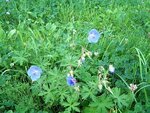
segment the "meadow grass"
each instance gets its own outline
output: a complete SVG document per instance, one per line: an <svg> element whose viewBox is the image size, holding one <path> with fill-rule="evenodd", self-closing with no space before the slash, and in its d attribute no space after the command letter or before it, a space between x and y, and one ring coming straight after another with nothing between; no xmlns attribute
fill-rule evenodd
<svg viewBox="0 0 150 113"><path fill-rule="evenodd" d="M0 3L0 113L74 113L78 112L85 113L150 113L150 108L150 44L150 0L43 0L8 0L10 1L1 0ZM36 81L32 82L28 76L27 71L31 65L38 65L43 71L41 77ZM88 33L91 29L97 29L102 34L97 44L89 44L87 39ZM81 67L78 66L78 61L83 54L83 50L93 52L98 52L98 55L86 57L85 61ZM74 76L77 80L76 86L72 87L67 85L66 78L71 69L73 72ZM108 67L111 63L115 68L115 73L111 75L108 71ZM130 91L130 84L138 85L135 91ZM103 70L99 70L101 66L105 69Z"/></svg>

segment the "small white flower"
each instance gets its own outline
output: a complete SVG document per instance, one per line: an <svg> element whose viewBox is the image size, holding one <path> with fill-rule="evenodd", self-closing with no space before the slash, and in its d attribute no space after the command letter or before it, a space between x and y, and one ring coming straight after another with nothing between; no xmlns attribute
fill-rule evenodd
<svg viewBox="0 0 150 113"><path fill-rule="evenodd" d="M109 71L110 73L114 73L115 71L115 69L113 65L109 65Z"/></svg>
<svg viewBox="0 0 150 113"><path fill-rule="evenodd" d="M70 73L68 73L67 76L70 76Z"/></svg>
<svg viewBox="0 0 150 113"><path fill-rule="evenodd" d="M81 59L80 59L83 64L85 61L85 57L83 56L81 56Z"/></svg>
<svg viewBox="0 0 150 113"><path fill-rule="evenodd" d="M10 2L10 0L6 0L6 2Z"/></svg>
<svg viewBox="0 0 150 113"><path fill-rule="evenodd" d="M84 56L80 56L82 57L78 60L78 67L80 67L85 61L85 57Z"/></svg>
<svg viewBox="0 0 150 113"><path fill-rule="evenodd" d="M133 92L137 89L137 85L135 84L130 84L130 87L129 87L132 92Z"/></svg>
<svg viewBox="0 0 150 113"><path fill-rule="evenodd" d="M102 84L101 84L99 84L98 87L101 93L103 86Z"/></svg>
<svg viewBox="0 0 150 113"><path fill-rule="evenodd" d="M6 12L7 15L10 15L10 12Z"/></svg>
<svg viewBox="0 0 150 113"><path fill-rule="evenodd" d="M94 55L97 56L100 54L98 52L94 52Z"/></svg>
<svg viewBox="0 0 150 113"><path fill-rule="evenodd" d="M13 67L14 65L14 63L10 63L10 67Z"/></svg>

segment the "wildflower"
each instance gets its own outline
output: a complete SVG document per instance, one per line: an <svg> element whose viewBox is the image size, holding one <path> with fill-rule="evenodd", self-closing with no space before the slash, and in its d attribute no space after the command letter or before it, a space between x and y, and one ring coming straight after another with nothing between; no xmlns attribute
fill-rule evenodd
<svg viewBox="0 0 150 113"><path fill-rule="evenodd" d="M35 81L40 78L40 77L42 73L42 69L40 67L33 65L28 69L27 73L28 75L32 80L33 81Z"/></svg>
<svg viewBox="0 0 150 113"><path fill-rule="evenodd" d="M78 61L78 67L80 67L85 61L85 55L84 53Z"/></svg>
<svg viewBox="0 0 150 113"><path fill-rule="evenodd" d="M130 84L130 85L129 89L133 92L137 89L137 85L135 84Z"/></svg>
<svg viewBox="0 0 150 113"><path fill-rule="evenodd" d="M101 93L103 86L102 84L101 84L99 84L98 87Z"/></svg>
<svg viewBox="0 0 150 113"><path fill-rule="evenodd" d="M10 67L13 67L14 65L14 63L10 63Z"/></svg>
<svg viewBox="0 0 150 113"><path fill-rule="evenodd" d="M7 15L10 15L10 12L6 12Z"/></svg>
<svg viewBox="0 0 150 113"><path fill-rule="evenodd" d="M115 69L113 65L109 65L109 72L113 74L115 71Z"/></svg>
<svg viewBox="0 0 150 113"><path fill-rule="evenodd" d="M97 56L100 54L98 52L94 52L94 55Z"/></svg>
<svg viewBox="0 0 150 113"><path fill-rule="evenodd" d="M84 52L81 57L85 57L86 55Z"/></svg>
<svg viewBox="0 0 150 113"><path fill-rule="evenodd" d="M83 64L85 61L85 57L83 56L82 55L80 59Z"/></svg>
<svg viewBox="0 0 150 113"><path fill-rule="evenodd" d="M100 33L95 29L92 29L89 33L88 39L89 43L97 43L100 37Z"/></svg>
<svg viewBox="0 0 150 113"><path fill-rule="evenodd" d="M67 76L67 84L70 86L74 86L76 83L76 79L72 76Z"/></svg>

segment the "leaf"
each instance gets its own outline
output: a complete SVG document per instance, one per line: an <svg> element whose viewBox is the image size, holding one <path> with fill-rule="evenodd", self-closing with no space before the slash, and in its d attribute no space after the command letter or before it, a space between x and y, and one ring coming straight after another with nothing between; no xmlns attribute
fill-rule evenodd
<svg viewBox="0 0 150 113"><path fill-rule="evenodd" d="M143 107L141 103L136 103L135 108L134 106L134 110L136 113L141 112L143 111Z"/></svg>
<svg viewBox="0 0 150 113"><path fill-rule="evenodd" d="M85 107L85 110L84 108L83 113L95 113L96 108L92 107Z"/></svg>
<svg viewBox="0 0 150 113"><path fill-rule="evenodd" d="M8 34L8 38L10 38L17 32L16 29L11 30Z"/></svg>
<svg viewBox="0 0 150 113"><path fill-rule="evenodd" d="M65 109L70 112L71 111L81 112L80 111L80 110L77 106L81 103L76 102L79 100L74 98L68 97L67 100L67 102L63 102L62 105L67 108Z"/></svg>
<svg viewBox="0 0 150 113"><path fill-rule="evenodd" d="M107 109L109 109L113 107L114 105L112 99L104 94L103 95L96 98L95 101L90 104L90 107L94 107L95 109L95 113L107 113L108 112Z"/></svg>
<svg viewBox="0 0 150 113"><path fill-rule="evenodd" d="M19 63L21 67L23 64L23 63L28 62L28 57L31 55L28 53L25 52L27 51L14 51L14 55L12 56L12 60L13 59L15 63Z"/></svg>
<svg viewBox="0 0 150 113"><path fill-rule="evenodd" d="M117 103L118 107L121 108L124 106L128 106L128 95L122 94L121 93L121 92L119 88L114 88L113 91L114 96L115 100L115 103Z"/></svg>

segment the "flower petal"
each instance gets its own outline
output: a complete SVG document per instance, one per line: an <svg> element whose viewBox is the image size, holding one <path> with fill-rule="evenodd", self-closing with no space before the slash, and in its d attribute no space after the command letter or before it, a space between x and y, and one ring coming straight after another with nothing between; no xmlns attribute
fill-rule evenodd
<svg viewBox="0 0 150 113"><path fill-rule="evenodd" d="M28 69L27 73L28 75L32 80L33 81L35 81L40 78L40 77L42 73L42 69L40 67L33 65Z"/></svg>
<svg viewBox="0 0 150 113"><path fill-rule="evenodd" d="M97 43L100 37L100 33L95 29L92 29L89 33L88 39L89 43Z"/></svg>

